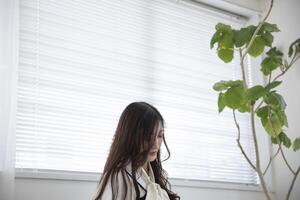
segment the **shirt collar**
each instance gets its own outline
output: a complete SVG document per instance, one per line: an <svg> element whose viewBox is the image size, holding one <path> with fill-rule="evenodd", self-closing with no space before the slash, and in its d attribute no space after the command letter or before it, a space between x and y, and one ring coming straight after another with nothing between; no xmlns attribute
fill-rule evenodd
<svg viewBox="0 0 300 200"><path fill-rule="evenodd" d="M140 181L140 179L144 180L142 182L148 183L153 182L155 183L155 179L153 170L150 163L148 163L149 172L149 176L146 172L143 168L143 167L138 168L137 172L136 173L136 177L137 181ZM129 162L130 163L126 166L126 170L131 176L132 174L132 169L131 162Z"/></svg>

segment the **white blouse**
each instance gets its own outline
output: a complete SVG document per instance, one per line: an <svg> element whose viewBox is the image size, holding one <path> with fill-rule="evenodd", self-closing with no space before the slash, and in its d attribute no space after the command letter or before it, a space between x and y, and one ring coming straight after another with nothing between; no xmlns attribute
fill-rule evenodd
<svg viewBox="0 0 300 200"><path fill-rule="evenodd" d="M149 177L148 175L142 167L137 170L136 175L137 182L144 188L147 190L146 200L169 200L168 194L165 190L161 188L159 184L155 183L155 180L153 171L151 166L149 163ZM134 200L136 199L136 195L134 187L132 178L128 176L125 177L129 177L125 179L125 180L127 184L128 190L127 188L126 200ZM123 184L124 181L122 177L122 173L118 173L118 181L119 188L115 187L118 191L118 195L116 199L119 200L123 200L122 197L123 197L125 193L124 189ZM111 200L112 198L111 181L109 180L106 185L105 189L101 198L103 200ZM140 197L143 197L146 193L141 187L139 187L140 193ZM131 164L130 164L126 166L126 170L131 176Z"/></svg>

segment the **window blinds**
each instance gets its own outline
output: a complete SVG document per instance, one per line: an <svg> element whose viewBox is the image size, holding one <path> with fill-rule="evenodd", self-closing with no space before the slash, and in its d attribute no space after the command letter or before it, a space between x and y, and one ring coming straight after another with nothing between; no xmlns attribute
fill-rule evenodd
<svg viewBox="0 0 300 200"><path fill-rule="evenodd" d="M221 22L237 27L241 25L241 21L181 1L165 0L96 0L20 0L20 38L17 98L16 147L16 168L23 169L78 171L79 172L100 172L103 168L120 114L129 103L135 101L146 101L154 105L160 110L166 121L165 135L171 151L171 158L163 164L171 178L218 181L253 184L257 184L257 177L243 158L235 142L236 132L231 113L227 110L219 116L217 110L217 93L212 90L213 83L220 80L237 79L240 75L237 61L227 65L223 64L216 56L215 52L209 49L209 43L216 23ZM254 159L248 116L239 116L242 133L241 139L247 153Z"/></svg>

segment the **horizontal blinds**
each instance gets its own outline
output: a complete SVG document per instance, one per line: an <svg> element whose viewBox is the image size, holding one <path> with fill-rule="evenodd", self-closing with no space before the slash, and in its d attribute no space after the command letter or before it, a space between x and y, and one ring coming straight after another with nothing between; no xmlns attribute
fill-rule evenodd
<svg viewBox="0 0 300 200"><path fill-rule="evenodd" d="M75 0L20 0L20 40L18 80L18 97L16 139L16 167L22 169L43 169L88 172L99 172L103 169L118 119L123 109L132 101L146 101L155 105L161 112L166 120L166 136L172 157L163 164L171 177L176 178L257 184L256 176L243 158L235 142L236 132L231 114L228 110L218 116L216 105L217 94L212 90L213 83L220 80L240 78L240 72L237 60L231 64L225 65L217 58L214 51L209 50L209 42L214 30L214 25L220 21L238 28L242 23L233 18L223 17L180 1L164 0L145 1L137 0L91 1ZM248 116L239 116L245 150L254 159L248 121Z"/></svg>

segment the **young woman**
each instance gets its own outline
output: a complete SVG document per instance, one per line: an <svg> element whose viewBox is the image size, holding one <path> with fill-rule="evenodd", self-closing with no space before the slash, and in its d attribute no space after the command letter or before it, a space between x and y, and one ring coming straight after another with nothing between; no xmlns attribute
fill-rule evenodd
<svg viewBox="0 0 300 200"><path fill-rule="evenodd" d="M181 198L170 190L170 186L161 164L160 151L160 147L163 141L168 153L168 158L170 157L170 153L164 137L164 119L156 108L144 102L134 102L127 106L121 115L110 150L104 169L103 174L100 180L98 192L95 200L176 200Z"/></svg>

